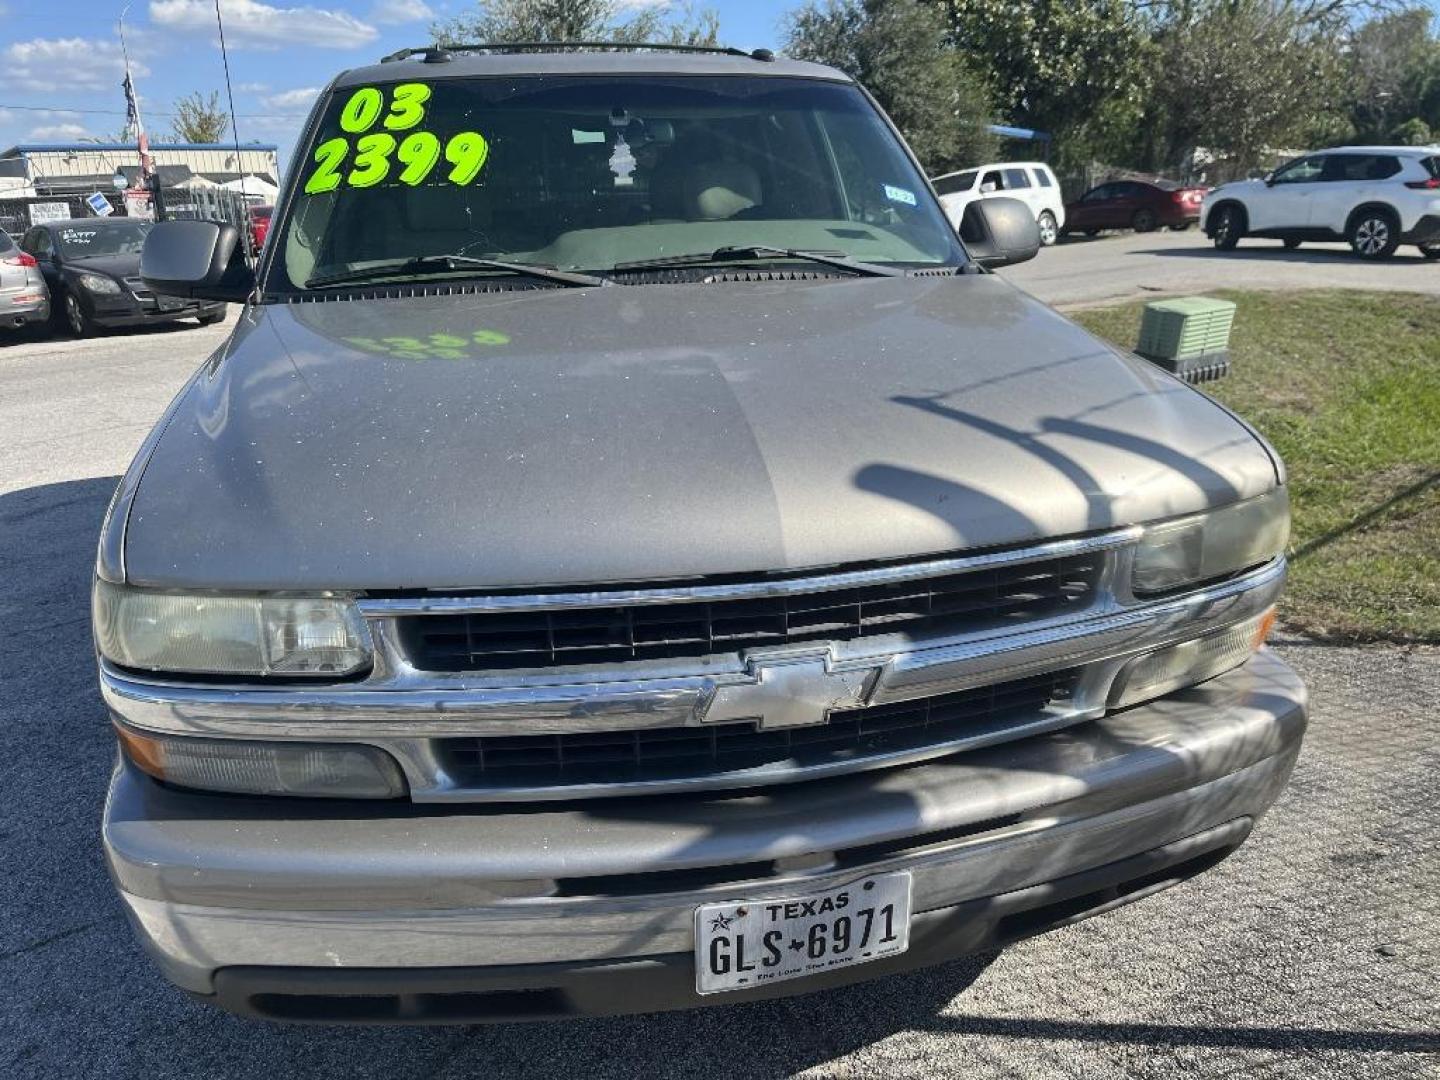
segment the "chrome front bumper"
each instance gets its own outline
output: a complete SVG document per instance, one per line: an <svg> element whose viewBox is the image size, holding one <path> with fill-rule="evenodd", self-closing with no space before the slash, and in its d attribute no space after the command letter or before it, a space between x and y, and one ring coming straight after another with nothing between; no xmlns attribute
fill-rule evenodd
<svg viewBox="0 0 1440 1080"><path fill-rule="evenodd" d="M636 797L544 806L439 806L261 799L182 793L155 783L122 762L115 771L105 812L104 843L110 869L141 940L173 981L193 993L212 996L235 973L271 970L282 988L298 969L316 976L357 968L388 971L400 985L436 970L549 971L567 964L688 963L694 905L722 898L762 897L822 889L879 869L912 869L916 917L982 909L964 906L1035 888L1220 828L1240 838L1276 798L1294 765L1305 725L1305 691L1293 671L1264 651L1240 668L1195 688L1061 731L900 768L748 792ZM945 958L920 936L905 960L910 967ZM657 1007L637 997L603 1011ZM803 979L783 985L786 993L815 988ZM219 1003L243 1008L222 992Z"/></svg>

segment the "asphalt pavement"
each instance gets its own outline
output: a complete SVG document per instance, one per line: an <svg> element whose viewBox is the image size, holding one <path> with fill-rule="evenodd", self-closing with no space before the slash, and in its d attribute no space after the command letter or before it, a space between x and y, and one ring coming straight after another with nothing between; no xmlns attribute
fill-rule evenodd
<svg viewBox="0 0 1440 1080"><path fill-rule="evenodd" d="M1231 252L1216 251L1205 236L1195 228L1185 231L1126 232L1106 233L1094 239L1079 236L1066 238L1058 246L1041 251L1034 260L998 271L1003 276L1048 303L1064 305L1087 304L1126 296L1185 294L1223 288L1257 289L1351 288L1405 291L1440 295L1440 261L1426 261L1413 246L1401 247L1390 260L1370 264L1355 257L1346 244L1308 243L1290 252L1275 240L1245 240Z"/></svg>
<svg viewBox="0 0 1440 1080"><path fill-rule="evenodd" d="M75 341L0 342L0 886L0 1078L320 1078L597 1077L1229 1077L1440 1077L1440 853L1435 776L1440 773L1440 649L1338 648L1291 639L1277 648L1307 678L1314 698L1311 733L1288 791L1242 849L1210 874L1142 903L991 955L818 996L657 1016L490 1028L376 1029L283 1027L243 1021L193 1003L165 984L135 945L105 875L96 831L114 747L95 687L87 604L95 537L113 485L140 439L186 376L223 338L224 330L175 328ZM1072 253L1062 248L1041 255L1057 266Z"/></svg>

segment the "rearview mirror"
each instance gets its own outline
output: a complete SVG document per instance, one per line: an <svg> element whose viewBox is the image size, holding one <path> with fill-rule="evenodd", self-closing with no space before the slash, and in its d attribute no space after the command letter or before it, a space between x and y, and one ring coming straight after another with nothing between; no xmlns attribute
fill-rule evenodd
<svg viewBox="0 0 1440 1080"><path fill-rule="evenodd" d="M975 201L966 206L960 224L959 235L972 259L983 266L992 268L1023 262L1035 257L1041 245L1039 226L1031 208L1016 198L1000 196L995 198Z"/></svg>
<svg viewBox="0 0 1440 1080"><path fill-rule="evenodd" d="M157 223L146 236L141 256L140 274L147 287L157 294L196 299L244 302L254 287L255 279L239 245L239 233L235 226L204 221L168 221Z"/></svg>

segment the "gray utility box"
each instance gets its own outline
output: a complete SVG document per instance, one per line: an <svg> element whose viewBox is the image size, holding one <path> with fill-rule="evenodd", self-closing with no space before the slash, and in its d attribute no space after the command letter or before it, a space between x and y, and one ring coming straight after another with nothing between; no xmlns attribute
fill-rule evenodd
<svg viewBox="0 0 1440 1080"><path fill-rule="evenodd" d="M1196 383L1220 378L1229 371L1229 339L1236 308L1234 302L1204 297L1190 297L1149 302L1144 311L1136 353L1189 382Z"/></svg>

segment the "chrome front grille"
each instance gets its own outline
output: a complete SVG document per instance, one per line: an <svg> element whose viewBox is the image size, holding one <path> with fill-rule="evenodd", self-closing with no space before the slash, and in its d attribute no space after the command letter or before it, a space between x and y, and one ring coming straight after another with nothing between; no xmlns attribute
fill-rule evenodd
<svg viewBox="0 0 1440 1080"><path fill-rule="evenodd" d="M737 787L778 770L799 774L838 766L861 767L867 762L883 763L896 757L932 756L953 746L1001 741L1013 730L1032 728L1049 717L1064 717L1070 710L1080 670L1072 669L906 702L833 712L827 723L771 731L746 722L699 726L537 735L491 736L437 740L437 749L449 772L462 784L498 794L508 789L632 785L720 780Z"/></svg>
<svg viewBox="0 0 1440 1080"><path fill-rule="evenodd" d="M911 763L1039 735L1104 715L1116 676L1137 655L1253 618L1275 603L1286 573L1283 559L1182 595L1139 599L1128 591L1137 527L954 557L725 581L693 581L591 590L361 596L356 602L375 642L375 667L364 677L343 683L272 686L206 684L123 671L101 661L102 686L112 711L123 722L146 731L225 738L351 741L380 748L397 760L416 802L516 802L762 787Z"/></svg>
<svg viewBox="0 0 1440 1080"><path fill-rule="evenodd" d="M1102 557L1090 554L1001 566L923 579L782 595L659 605L605 603L605 593L594 594L593 605L555 610L493 611L405 616L399 623L400 639L410 665L424 671L477 671L703 657L764 647L814 642L842 642L884 634L960 633L1011 626L1060 614L1090 604L1098 580Z"/></svg>

